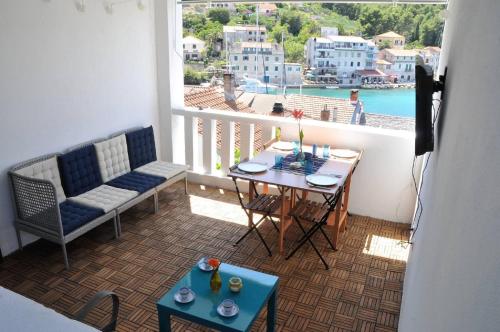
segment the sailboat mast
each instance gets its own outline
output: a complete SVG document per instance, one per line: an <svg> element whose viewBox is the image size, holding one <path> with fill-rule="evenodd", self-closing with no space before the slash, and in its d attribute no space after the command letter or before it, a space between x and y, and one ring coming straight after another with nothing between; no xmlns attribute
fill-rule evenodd
<svg viewBox="0 0 500 332"><path fill-rule="evenodd" d="M259 30L259 5L257 2L256 7L256 27L257 31L256 32L255 45L256 45L258 41L257 38ZM255 73L255 78L258 79L258 49L256 46L255 50L256 48L255 67L254 65Z"/></svg>

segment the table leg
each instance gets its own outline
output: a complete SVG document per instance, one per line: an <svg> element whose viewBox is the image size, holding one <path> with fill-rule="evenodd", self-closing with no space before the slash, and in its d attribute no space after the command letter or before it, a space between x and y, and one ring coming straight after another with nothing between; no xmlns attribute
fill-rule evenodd
<svg viewBox="0 0 500 332"><path fill-rule="evenodd" d="M286 229L286 227L285 222L286 224L285 215L286 211L285 210L286 196L286 192L284 187L280 188L278 187L279 190L281 194L281 198L280 219L280 231L279 244L279 248L280 254L284 254L284 240Z"/></svg>
<svg viewBox="0 0 500 332"><path fill-rule="evenodd" d="M343 188L339 188L340 192L339 195L340 195L337 202L335 210L335 221L333 226L332 243L335 250L337 249L337 244L338 236L340 231L341 217L342 204L343 194Z"/></svg>
<svg viewBox="0 0 500 332"><path fill-rule="evenodd" d="M274 332L275 330L276 319L277 309L277 290L275 289L273 293L270 297L268 301L267 316L267 331L270 332Z"/></svg>
<svg viewBox="0 0 500 332"><path fill-rule="evenodd" d="M248 188L249 204L254 198L254 188L255 184L253 181L249 181L249 190ZM253 212L249 211L248 216L248 227L251 228L253 224Z"/></svg>
<svg viewBox="0 0 500 332"><path fill-rule="evenodd" d="M161 332L170 332L171 330L171 318L170 313L167 312L162 310L158 310L159 330Z"/></svg>

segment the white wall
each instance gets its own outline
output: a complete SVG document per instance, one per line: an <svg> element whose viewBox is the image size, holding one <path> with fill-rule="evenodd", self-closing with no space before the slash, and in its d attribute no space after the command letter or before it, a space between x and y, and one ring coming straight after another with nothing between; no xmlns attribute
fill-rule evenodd
<svg viewBox="0 0 500 332"><path fill-rule="evenodd" d="M4 255L18 248L13 223L13 215L6 172L15 163L50 152L56 152L81 142L105 136L128 127L152 124L158 126L158 114L154 20L152 6L147 0L144 12L137 9L135 2L125 3L114 7L114 13L110 15L105 12L102 1L88 0L85 12L77 11L74 2L69 0L3 0L0 4L0 133L0 237L0 245ZM34 238L25 236L25 242Z"/></svg>
<svg viewBox="0 0 500 332"><path fill-rule="evenodd" d="M498 92L500 40L498 33L500 29L500 2L496 0L471 1L467 0L452 0L449 7L450 13L445 29L440 67L448 66L445 98L446 102L439 119L436 150L432 155L424 179L423 196L423 213L409 259L404 285L403 300L399 328L401 332L424 331L457 332L482 331L500 331L500 129L500 96Z"/></svg>

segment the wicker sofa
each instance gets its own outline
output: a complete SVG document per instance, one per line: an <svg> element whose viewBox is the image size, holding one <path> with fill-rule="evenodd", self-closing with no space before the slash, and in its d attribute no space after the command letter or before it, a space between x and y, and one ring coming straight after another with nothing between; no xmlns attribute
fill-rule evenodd
<svg viewBox="0 0 500 332"><path fill-rule="evenodd" d="M187 187L186 166L169 163L157 160L153 128L149 127L132 130L98 141L71 148L61 154L53 154L33 159L14 166L9 172L15 206L16 218L15 223L19 247L22 248L20 231L28 232L61 245L66 268L70 268L66 250L66 244L79 236L109 220L113 221L115 238L119 237L121 233L120 213L148 198L153 196L155 212L158 212L158 193L170 184L184 179Z"/></svg>

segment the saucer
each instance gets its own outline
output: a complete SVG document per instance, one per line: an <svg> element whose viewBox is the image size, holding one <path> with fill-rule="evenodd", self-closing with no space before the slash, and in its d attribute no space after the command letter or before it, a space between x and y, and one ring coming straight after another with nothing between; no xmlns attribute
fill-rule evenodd
<svg viewBox="0 0 500 332"><path fill-rule="evenodd" d="M208 262L204 262L202 258L197 264L200 270L204 271L209 272L213 270L213 267L208 264Z"/></svg>
<svg viewBox="0 0 500 332"><path fill-rule="evenodd" d="M174 295L174 298L176 302L184 304L192 302L195 299L196 295L191 289L188 295L184 301L181 297L181 294L178 292L177 291Z"/></svg>
<svg viewBox="0 0 500 332"><path fill-rule="evenodd" d="M217 307L217 310L218 314L222 316L227 318L236 316L239 312L239 308L235 303L234 305L231 312L230 313L226 313L224 310L222 303Z"/></svg>

